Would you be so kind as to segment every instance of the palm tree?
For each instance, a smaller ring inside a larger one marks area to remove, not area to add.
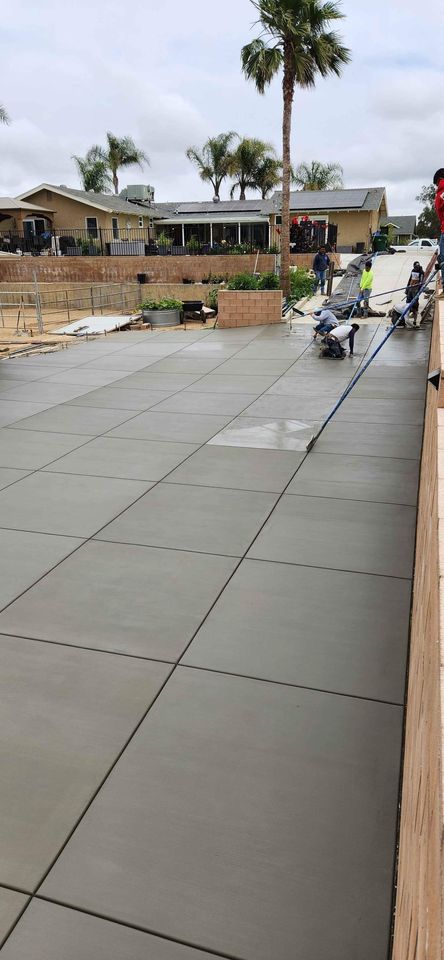
[[[338,163],[330,163],[324,164],[318,161],[313,161],[309,164],[304,162],[299,165],[293,175],[292,180],[296,185],[304,190],[311,191],[319,190],[340,189],[343,185],[343,167]]]
[[[260,190],[262,199],[266,199],[269,193],[276,189],[282,183],[282,163],[277,157],[267,156],[259,166],[256,173],[256,188]]]
[[[97,193],[109,193],[112,182],[109,171],[107,159],[105,152],[101,147],[94,146],[90,148],[84,158],[74,155],[72,158],[75,162],[84,191],[93,191]]]
[[[3,106],[0,105],[0,123],[6,124],[10,124],[10,119],[8,114],[6,110]]]
[[[228,175],[231,156],[230,151],[230,146],[234,139],[238,136],[233,130],[208,139],[200,151],[194,147],[187,148],[186,156],[198,169],[201,180],[212,183],[215,198],[220,199],[220,188],[223,181]]]
[[[106,160],[107,166],[111,174],[115,194],[118,194],[119,188],[119,184],[117,172],[119,168],[135,164],[141,167],[145,164],[149,164],[149,160],[146,154],[136,146],[132,138],[128,136],[120,138],[107,131],[107,147],[104,153]],[[101,147],[91,149],[101,150]]]
[[[230,197],[233,198],[237,188],[239,188],[239,200],[246,200],[245,189],[258,189],[257,178],[259,168],[267,158],[275,159],[275,151],[271,144],[265,142],[255,138],[243,138],[231,155],[229,166],[229,172],[235,181],[230,192]]]
[[[283,147],[282,218],[281,237],[282,246],[281,259],[281,282],[284,294],[289,295],[290,237],[290,183],[291,169],[290,146],[292,109],[295,87],[308,88],[315,86],[316,76],[326,77],[331,74],[340,76],[343,65],[350,61],[350,51],[342,44],[340,35],[329,30],[330,23],[344,18],[339,3],[332,0],[251,0],[259,15],[259,22],[262,28],[262,36],[242,48],[241,56],[242,68],[246,78],[254,82],[259,93],[263,94],[270,83],[282,67],[283,109],[282,133]],[[265,35],[268,44],[261,38]]]

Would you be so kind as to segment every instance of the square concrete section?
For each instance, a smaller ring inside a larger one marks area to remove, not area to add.
[[[404,505],[299,496],[283,496],[249,553],[253,558],[320,567],[407,578],[412,577],[415,534],[416,511],[414,507]]]
[[[147,488],[147,481],[124,480],[106,477],[94,477],[38,472],[24,478],[12,486],[0,492],[0,527],[70,536],[89,537],[145,492]]]
[[[0,636],[0,726],[3,740],[2,777],[4,788],[2,792],[0,824],[0,841],[1,849],[0,882],[31,892],[48,868],[96,790],[168,675],[167,665],[104,655],[89,651],[69,649],[64,646],[37,643],[15,637]]]
[[[159,484],[102,531],[98,539],[121,542],[132,543],[240,557],[245,553],[257,533],[276,503],[277,495],[265,493],[197,486],[165,484]]]
[[[316,451],[337,454],[350,454],[410,459],[415,458],[419,459],[421,453],[422,433],[422,426],[399,424],[343,422],[333,420],[325,429],[316,444]]]
[[[418,460],[394,459],[387,457],[341,455],[318,453],[315,448],[306,459],[288,488],[287,493],[335,498],[416,505],[418,492],[419,464]]]
[[[109,436],[145,440],[173,441],[197,444],[203,444],[220,431],[231,418],[229,414],[223,417],[204,414],[185,414],[158,412],[157,410],[143,413],[109,432]]]
[[[88,441],[87,437],[81,435],[46,433],[5,428],[0,430],[0,466],[5,467],[11,467],[24,470],[33,470],[38,469],[55,460]]]
[[[237,570],[180,662],[193,666],[361,697],[403,704],[411,590],[410,581],[284,564],[245,560]]]
[[[236,489],[255,490],[281,493],[300,465],[304,454],[285,451],[247,449],[234,447],[206,445],[194,454],[190,459],[171,474],[167,481],[174,483],[226,487]]]
[[[161,479],[197,449],[196,444],[159,442],[146,440],[120,439],[114,436],[106,436],[94,439],[85,446],[48,466],[47,470],[51,472],[156,481]]]
[[[284,960],[297,956],[304,960],[382,960],[386,955],[390,905],[403,710],[395,706],[180,668],[168,684],[42,886],[42,894],[87,910],[245,960]]]
[[[54,904],[35,899],[26,911],[19,925],[14,931],[3,948],[3,960],[86,960],[211,960],[211,955],[155,936]],[[21,894],[10,894],[19,902]]]
[[[73,555],[66,565],[61,564],[0,616],[0,632],[168,661],[174,661],[181,655],[239,561],[223,557],[94,541],[87,544]]]
[[[85,435],[90,436],[96,436],[106,432],[131,417],[134,411],[71,406],[67,404],[60,404],[34,416],[22,414],[24,418],[15,427],[21,429]]]

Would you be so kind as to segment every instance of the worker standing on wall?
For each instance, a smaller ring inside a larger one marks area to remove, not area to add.
[[[360,284],[360,290],[357,305],[357,316],[362,316],[361,304],[364,300],[363,316],[368,318],[369,301],[372,291],[374,276],[372,265],[372,261],[368,260],[365,264],[365,267],[362,274]]]
[[[325,292],[325,283],[328,269],[330,265],[330,259],[326,251],[325,246],[321,246],[315,256],[313,262],[313,270],[316,276],[314,291],[313,291],[316,295],[320,283],[321,293],[323,296]]]
[[[419,299],[415,299],[424,281],[424,270],[417,260],[413,265],[413,266],[407,286],[406,291],[406,300],[409,305],[414,299],[415,301],[411,309],[411,314],[413,321],[413,325],[416,327],[417,323],[419,304]]]

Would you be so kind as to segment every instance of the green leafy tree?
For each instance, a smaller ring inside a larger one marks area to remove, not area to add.
[[[201,179],[212,184],[214,196],[220,199],[220,188],[223,181],[228,176],[231,157],[230,149],[234,139],[238,136],[233,130],[208,139],[201,149],[194,147],[189,147],[186,152],[186,156],[197,168]]]
[[[332,0],[251,0],[258,13],[262,35],[242,48],[241,56],[242,68],[246,78],[254,82],[259,93],[263,94],[275,76],[282,70],[283,108],[282,133],[283,151],[281,254],[281,277],[284,294],[289,295],[290,235],[290,187],[291,167],[290,146],[293,98],[296,87],[310,88],[315,86],[317,76],[326,77],[332,74],[340,76],[343,66],[351,60],[350,52],[343,44],[339,35],[330,29],[330,24],[344,18],[339,3]]]
[[[230,197],[233,198],[237,189],[239,189],[239,200],[246,200],[246,189],[256,190],[258,186],[258,174],[260,167],[268,158],[275,159],[275,151],[271,144],[256,138],[242,138],[231,155],[229,166],[229,172],[234,181],[230,191]]]
[[[416,232],[419,237],[438,238],[441,233],[441,226],[434,206],[436,191],[435,187],[432,183],[430,186],[423,186],[416,200],[422,204],[423,208],[418,218]]]
[[[282,184],[282,162],[277,158],[272,156],[268,156],[260,163],[256,173],[256,187],[261,193],[262,199],[266,199],[269,194]]]
[[[10,124],[10,119],[8,114],[5,108],[1,105],[0,106],[0,123],[6,124]]]
[[[97,193],[109,193],[112,182],[105,153],[101,147],[92,147],[83,158],[75,155],[72,158],[75,162],[84,191],[93,191]]]
[[[310,164],[303,162],[295,170],[292,178],[294,183],[301,189],[309,191],[339,189],[343,187],[343,169],[341,165],[337,163],[329,163],[325,164],[318,161],[312,161]]]
[[[129,136],[119,138],[110,132],[107,132],[107,145],[102,154],[105,159],[108,168],[110,172],[115,194],[119,192],[118,170],[123,167],[137,165],[142,168],[144,164],[149,165],[149,159],[145,153],[135,145],[134,140]],[[101,151],[101,147],[95,147],[94,149]]]

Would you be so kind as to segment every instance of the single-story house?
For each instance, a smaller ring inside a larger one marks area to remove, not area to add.
[[[128,252],[144,254],[146,241],[149,237],[156,212],[154,208],[132,202],[113,194],[104,194],[74,189],[63,185],[59,186],[43,183],[17,197],[18,202],[28,201],[51,208],[51,220],[43,218],[35,222],[35,235],[43,234],[48,228],[61,237],[69,237],[71,233],[75,239],[83,236],[94,242],[111,245],[107,252],[121,253],[120,245],[131,243],[131,248]]]
[[[20,232],[33,231],[35,220],[42,220],[52,225],[53,219],[53,210],[46,207],[33,204],[13,198],[3,197],[0,200],[0,229],[4,231],[8,230]]]
[[[416,236],[416,216],[412,215],[402,215],[400,216],[394,215],[389,218],[384,216],[381,220],[380,226],[389,228],[391,240],[394,245],[405,245],[412,241]]]

